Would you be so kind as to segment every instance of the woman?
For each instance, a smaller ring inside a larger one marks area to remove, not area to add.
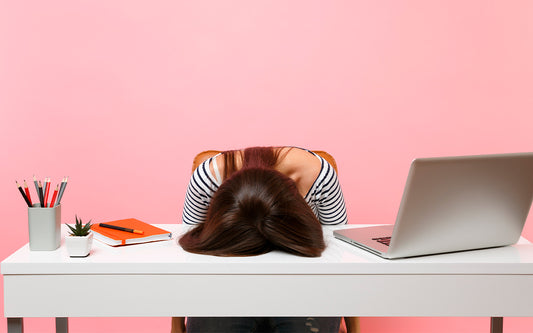
[[[186,251],[219,256],[245,256],[262,254],[275,249],[302,256],[319,257],[325,248],[321,224],[347,224],[345,204],[340,186],[334,169],[325,159],[305,149],[290,147],[255,147],[241,150],[223,152],[204,161],[193,173],[187,191],[183,214],[183,223],[198,225],[179,239],[179,243]],[[250,332],[255,329],[264,328],[281,332],[315,332],[321,327],[320,332],[338,331],[340,318],[189,318],[186,332]],[[173,318],[173,328],[177,333],[183,326],[179,319]]]

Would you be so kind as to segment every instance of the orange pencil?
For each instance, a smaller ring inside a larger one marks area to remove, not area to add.
[[[24,179],[24,190],[29,201],[31,207],[32,205],[33,207],[31,198],[30,193],[26,182]]]
[[[59,184],[56,187],[55,191],[54,191],[53,195],[50,205],[53,209],[57,195],[58,194]]]

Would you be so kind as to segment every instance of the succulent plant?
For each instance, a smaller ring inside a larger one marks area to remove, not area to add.
[[[84,226],[81,219],[79,219],[76,215],[76,222],[73,228],[72,226],[67,224],[67,226],[70,230],[70,235],[73,236],[86,236],[89,234],[91,226],[91,221],[87,222]]]

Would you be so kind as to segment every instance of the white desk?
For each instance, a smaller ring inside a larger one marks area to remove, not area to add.
[[[328,246],[321,258],[304,258],[278,252],[252,257],[224,258],[187,253],[176,244],[175,239],[184,225],[161,225],[175,234],[174,239],[170,241],[114,248],[95,241],[91,255],[86,258],[69,258],[63,244],[57,251],[41,252],[30,252],[27,244],[2,262],[1,271],[4,276],[4,310],[9,332],[23,332],[23,317],[56,317],[57,332],[67,332],[68,325],[67,317],[274,316],[435,316],[493,317],[493,332],[501,331],[501,318],[507,316],[533,316],[533,245],[523,239],[515,246],[391,261],[377,257],[333,238],[331,228],[324,228]],[[80,288],[89,290],[84,296],[73,296],[72,291]]]

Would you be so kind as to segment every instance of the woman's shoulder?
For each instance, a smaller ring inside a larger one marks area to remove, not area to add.
[[[322,160],[319,156],[308,150],[301,148],[286,146],[288,147],[277,147],[272,149],[279,149],[278,154],[279,161],[275,168],[282,173],[288,176],[300,184],[299,188],[311,187],[312,185],[319,175],[322,168]],[[224,169],[225,165],[224,158],[226,157],[218,152],[214,152],[214,153],[205,157],[204,163],[209,163],[206,165],[213,176],[216,172],[217,168],[221,174],[224,174]],[[242,163],[241,164],[238,158],[236,162],[238,169]],[[238,154],[242,154],[243,150],[238,151],[234,151]]]
[[[321,163],[319,158],[312,151],[301,148],[293,147],[281,147],[280,158],[281,162],[285,161],[292,166],[308,170],[313,168],[320,167]]]
[[[307,193],[319,175],[322,167],[322,162],[316,155],[309,151],[299,148],[287,147],[282,149],[280,155],[280,162],[277,167],[279,171],[293,179],[296,183],[299,191],[303,196]]]

